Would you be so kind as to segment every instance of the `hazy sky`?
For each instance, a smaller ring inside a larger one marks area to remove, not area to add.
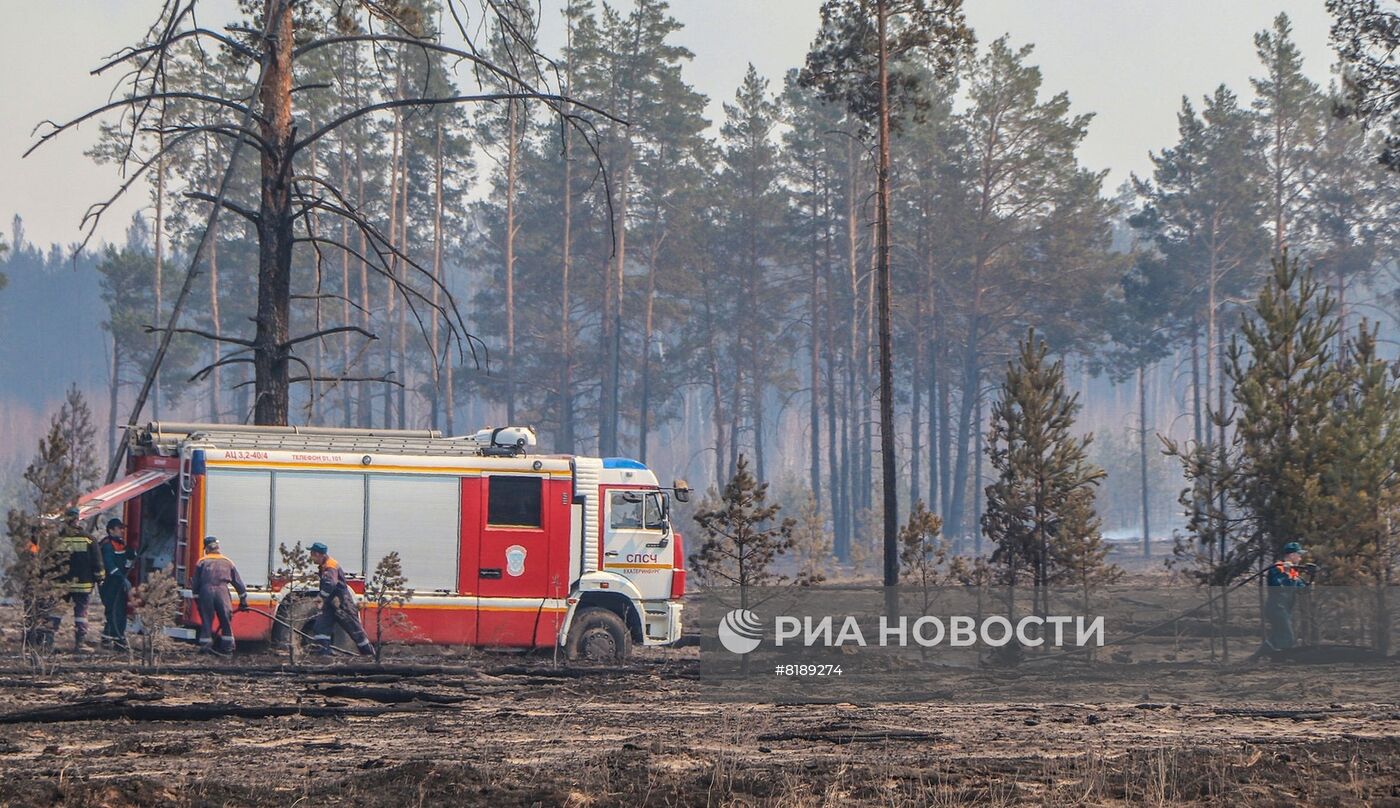
[[[1319,0],[965,0],[968,16],[983,43],[1006,33],[1015,44],[1035,43],[1032,61],[1042,67],[1047,92],[1067,91],[1076,112],[1097,113],[1080,156],[1089,167],[1111,170],[1109,191],[1131,173],[1149,170],[1147,152],[1173,144],[1176,114],[1183,93],[1197,99],[1222,81],[1248,98],[1248,77],[1258,71],[1251,37],[1281,11],[1289,14],[1310,76],[1325,84],[1332,57],[1327,44],[1328,16]],[[91,143],[97,127],[88,125],[20,160],[35,124],[46,118],[66,119],[106,100],[113,81],[87,74],[103,56],[138,38],[160,6],[155,0],[0,0],[6,31],[0,37],[0,229],[8,242],[10,216],[21,213],[29,241],[70,243],[79,238],[78,222],[88,205],[110,194],[119,182],[113,167],[94,165],[81,154]],[[711,99],[710,120],[717,120],[750,61],[778,87],[783,72],[800,63],[816,28],[819,0],[671,0],[672,12],[685,26],[678,39],[696,54],[686,73],[690,81]],[[112,212],[98,236],[117,240],[146,195],[134,193],[125,206]],[[561,0],[545,0],[546,44],[557,41]],[[232,0],[207,0],[204,24],[223,22]],[[630,0],[615,0],[624,9]]]

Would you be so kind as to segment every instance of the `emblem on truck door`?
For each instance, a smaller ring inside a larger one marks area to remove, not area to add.
[[[514,577],[518,577],[524,573],[527,551],[522,545],[512,545],[506,549],[507,573]]]

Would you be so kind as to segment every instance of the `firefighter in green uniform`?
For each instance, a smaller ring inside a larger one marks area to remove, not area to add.
[[[74,618],[74,647],[76,651],[83,651],[88,624],[87,612],[92,593],[97,583],[103,579],[103,569],[101,556],[97,543],[79,527],[79,510],[71,508],[67,513],[64,534],[59,543],[59,553],[67,555],[67,570],[61,578],[59,586],[64,600],[71,604]],[[49,616],[52,633],[56,634],[62,623],[64,612],[56,608]]]

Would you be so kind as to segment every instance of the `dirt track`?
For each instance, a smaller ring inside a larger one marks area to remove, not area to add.
[[[86,700],[136,711],[135,719],[8,724],[0,742],[0,803],[10,805],[289,805],[339,797],[344,805],[488,805],[949,804],[1400,804],[1400,704],[1365,700],[1363,682],[1393,676],[1395,668],[1343,671],[1258,669],[1237,675],[1254,689],[1290,689],[1300,700],[1235,703],[1225,676],[1218,703],[1150,702],[1153,671],[1092,702],[946,704],[715,704],[704,699],[684,649],[647,654],[627,673],[553,668],[548,659],[486,654],[405,656],[378,673],[336,665],[288,670],[272,655],[204,663],[182,655],[164,670],[147,673],[106,658],[60,661],[58,671],[45,676],[13,667],[0,671],[0,713]],[[352,714],[197,720],[144,720],[144,708],[219,710],[211,705],[232,704]]]

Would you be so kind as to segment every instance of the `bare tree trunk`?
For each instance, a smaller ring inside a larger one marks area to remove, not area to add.
[[[572,127],[563,126],[564,187],[563,192],[563,227],[561,297],[561,360],[559,390],[559,412],[560,432],[555,450],[563,453],[573,453],[575,449],[572,378],[573,368],[573,357],[571,320],[572,226],[573,177],[572,172]],[[566,86],[572,87],[572,57],[566,65]],[[569,52],[572,53],[572,29],[571,24],[568,31]]]
[[[767,480],[766,469],[765,434],[764,430],[765,418],[765,387],[763,379],[762,369],[755,364],[751,372],[751,394],[750,407],[753,432],[753,440],[755,460],[755,469],[759,480]],[[756,359],[757,352],[752,352]]]
[[[1148,431],[1146,381],[1145,365],[1140,365],[1138,369],[1139,415],[1139,439],[1143,540],[1143,556],[1148,559],[1151,555],[1150,502],[1147,435]]]
[[[163,291],[165,166],[164,157],[156,159],[156,191],[154,253],[154,315],[153,324],[160,326],[166,322],[163,313]],[[161,417],[162,390],[160,382],[160,372],[158,368],[151,392],[152,417],[159,421]],[[165,114],[164,103],[162,102],[157,139],[157,149],[163,153],[165,143],[164,134]],[[163,332],[154,332],[155,350],[158,354]]]
[[[737,462],[740,452],[740,442],[739,438],[742,403],[743,376],[739,372],[734,380],[731,390],[729,433],[729,462],[726,475],[726,479],[732,478],[737,472]]]
[[[931,339],[926,346],[929,355],[928,364],[927,398],[928,420],[928,456],[927,497],[928,507],[936,513],[942,514],[944,503],[940,496],[939,487],[942,469],[940,465],[940,421],[938,403],[941,391],[938,382],[938,343]]]
[[[715,435],[714,452],[714,461],[716,490],[722,490],[727,480],[725,473],[726,442],[725,421],[723,410],[723,390],[719,366],[719,352],[715,343],[717,335],[717,324],[714,319],[709,298],[710,292],[705,290],[705,303],[707,367],[710,378],[710,390],[712,401],[712,418]],[[733,440],[732,433],[728,439]]]
[[[408,407],[407,396],[413,381],[407,353],[407,326],[408,304],[406,299],[398,307],[396,327],[396,345],[401,383],[396,387],[398,402],[398,428],[406,429],[408,425]],[[402,139],[401,160],[402,165],[401,176],[399,237],[401,250],[406,256],[410,251],[409,226],[409,140],[406,127]],[[396,268],[400,284],[407,285],[409,271],[406,260],[400,260]],[[391,290],[391,295],[396,296],[398,290]]]
[[[866,277],[865,303],[862,307],[864,334],[864,363],[861,376],[861,468],[862,472],[861,489],[862,508],[872,509],[875,501],[875,428],[879,418],[878,382],[877,287],[879,251],[877,245],[871,245],[869,252],[869,270]]]
[[[431,332],[432,351],[443,350],[442,358],[434,360],[432,367],[433,389],[431,427],[438,430],[441,426],[443,394],[441,369],[444,361],[450,363],[452,359],[451,345],[439,346],[440,332],[438,316],[436,310],[440,304],[440,286],[444,284],[442,255],[443,237],[443,186],[444,176],[442,147],[443,139],[442,124],[437,122],[435,128],[434,171],[433,267],[434,284],[432,290],[432,303],[435,310],[432,317]]]
[[[664,235],[652,244],[649,265],[643,329],[639,423],[639,460],[645,464],[648,456],[648,439],[650,422],[651,346],[653,337],[656,276],[656,261]]]
[[[222,330],[219,291],[219,269],[218,265],[219,245],[216,221],[210,224],[209,245],[210,300],[209,300],[212,331],[216,337],[222,337]],[[214,367],[210,373],[209,406],[210,421],[215,423],[219,422],[221,410],[221,367]],[[218,357],[220,343],[216,340],[213,344],[213,354],[216,362]]]
[[[818,514],[824,512],[821,494],[821,448],[820,444],[821,422],[820,380],[819,281],[820,277],[819,248],[817,229],[820,213],[818,202],[819,178],[814,166],[812,180],[812,229],[810,251],[809,332],[809,486]]]
[[[966,535],[964,516],[968,475],[970,465],[969,448],[980,385],[978,362],[979,339],[978,322],[975,317],[969,327],[968,342],[962,362],[962,386],[956,442],[957,457],[950,485],[950,498],[947,515],[947,527],[950,533],[960,538]],[[980,553],[980,530],[975,544]]]
[[[519,148],[518,139],[519,122],[517,103],[508,100],[507,117],[508,135],[506,173],[506,198],[504,251],[505,275],[506,355],[505,361],[506,403],[506,421],[513,426],[516,422],[515,302],[514,290],[515,238],[516,234],[515,211]]]
[[[831,513],[834,536],[833,550],[838,558],[846,560],[848,548],[848,537],[844,525],[845,502],[840,479],[839,444],[837,421],[837,378],[836,355],[834,348],[834,335],[829,316],[830,308],[829,299],[823,304],[826,314],[826,364],[826,391],[825,400],[827,436],[827,470],[828,490],[831,501]]]
[[[833,235],[831,231],[831,221],[832,207],[829,188],[823,188],[823,194],[827,219],[823,226],[823,264],[826,277],[826,292],[821,301],[821,312],[825,330],[826,390],[828,488],[832,502],[832,519],[834,536],[833,549],[837,557],[843,561],[847,559],[849,545],[843,522],[845,509],[839,470],[837,416],[837,347],[832,312],[832,299]]]
[[[1204,420],[1202,406],[1202,391],[1199,350],[1200,334],[1199,320],[1193,324],[1191,340],[1191,382],[1193,401],[1193,436],[1197,447],[1205,447]],[[1198,524],[1202,508],[1200,494],[1193,494],[1192,509],[1193,524]],[[1207,548],[1209,560],[1214,564],[1214,544]]]
[[[894,434],[893,346],[892,342],[889,215],[890,207],[890,124],[886,30],[887,0],[877,0],[879,51],[879,120],[880,132],[878,182],[878,253],[880,385],[880,417],[884,512],[884,584],[888,587],[897,586],[899,577],[897,471]]]
[[[854,357],[848,354],[845,358],[845,387],[842,405],[842,447],[841,482],[843,506],[843,524],[846,542],[844,559],[849,560],[851,545],[855,541],[856,519],[855,469],[856,465],[853,455],[856,443],[855,426],[855,404]]]
[[[390,244],[398,249],[400,242],[398,227],[399,198],[399,179],[402,129],[402,115],[395,109],[392,131],[389,178],[390,186],[389,225],[388,239]],[[398,279],[400,260],[396,252],[390,259],[390,278],[386,280],[386,326],[392,328],[396,312],[396,295],[393,282]],[[391,429],[394,425],[392,407],[393,403],[392,386],[386,383],[383,390],[382,410],[383,426]],[[394,371],[394,340],[390,338],[383,341],[383,351],[386,375]],[[395,96],[402,96],[401,74]]]
[[[324,339],[318,338],[315,342],[315,352],[312,377],[307,383],[309,393],[307,401],[307,424],[318,424],[318,412],[319,394],[317,378],[324,376]],[[321,255],[317,254],[315,261],[314,318],[314,328],[318,333],[323,327],[323,312],[322,299],[324,279],[324,267]],[[319,143],[314,143],[311,148],[310,155],[312,176],[317,176]],[[315,211],[307,212],[308,226],[312,232],[320,232]]]
[[[974,442],[975,464],[973,493],[974,507],[974,518],[972,528],[975,537],[974,542],[975,552],[980,555],[982,542],[982,532],[981,521],[983,509],[983,475],[982,471],[984,450],[983,441],[983,404],[979,389],[975,394],[975,423]]]
[[[116,434],[117,414],[120,379],[120,353],[115,333],[112,333],[112,342],[109,394],[108,429],[108,440],[107,457],[114,457],[116,453]]]
[[[843,439],[843,485],[845,495],[848,541],[855,541],[856,518],[862,499],[857,492],[859,481],[858,467],[860,451],[857,434],[856,358],[858,354],[859,322],[859,300],[858,207],[856,185],[858,181],[859,166],[854,137],[847,137],[846,213],[847,261],[849,291],[848,348],[846,359],[846,391],[843,412],[845,424]]]
[[[630,181],[631,151],[630,136],[625,136],[624,148],[615,221],[616,245],[605,300],[603,332],[606,357],[600,400],[599,452],[611,456],[618,453],[620,420],[619,407],[621,360],[622,298],[626,251],[627,220],[630,197]]]
[[[1192,330],[1191,345],[1191,381],[1193,401],[1193,421],[1194,439],[1197,444],[1203,444],[1203,419],[1201,389],[1202,390],[1199,355],[1199,321]]]
[[[922,425],[923,365],[922,358],[923,340],[915,339],[913,345],[910,388],[911,402],[910,429],[910,472],[909,487],[911,507],[912,503],[920,501],[919,493],[923,483],[921,462],[922,444]],[[923,319],[922,300],[916,298],[914,315],[916,323],[921,323]]]
[[[1226,560],[1227,552],[1228,517],[1226,507],[1226,492],[1222,485],[1218,494],[1218,507],[1220,516],[1219,535],[1219,551],[1222,564]],[[1226,454],[1226,427],[1223,418],[1218,423],[1217,459],[1221,468],[1225,468]],[[1226,412],[1226,386],[1223,371],[1218,380],[1218,412],[1222,414]],[[1220,603],[1223,625],[1229,626],[1229,589],[1222,590]],[[1229,649],[1228,632],[1222,632],[1222,661],[1229,663]],[[1220,360],[1223,365],[1224,349],[1223,343],[1218,349],[1221,353]]]
[[[342,323],[351,324],[351,294],[350,253],[341,249],[341,309]],[[342,426],[349,427],[354,424],[352,405],[351,382],[342,382],[340,391],[342,408]],[[342,372],[349,376],[352,363],[350,332],[341,335],[340,346],[340,355]],[[340,188],[350,188],[348,164],[344,140],[340,144],[338,159],[340,170]],[[349,221],[341,217],[341,242],[346,245],[350,244]]]
[[[950,427],[951,413],[949,384],[946,375],[938,386],[938,420],[939,442],[938,450],[939,458],[939,477],[938,481],[939,509],[940,514],[946,513],[950,506],[951,494],[951,487],[954,477],[950,472],[952,463],[952,432]],[[938,368],[936,366],[931,372],[932,379],[938,381]],[[937,349],[942,350],[942,339]]]
[[[362,258],[359,262],[359,278],[361,309],[361,326],[368,331],[371,325],[371,296],[369,280],[369,266]],[[369,428],[372,424],[372,382],[363,381],[358,383],[357,399],[359,424],[362,428]],[[357,195],[361,199],[365,199],[365,180],[362,139],[356,138],[356,148]],[[362,228],[356,228],[360,231],[358,239],[359,255],[367,256],[367,238]]]
[[[254,420],[257,425],[286,425],[288,420],[290,378],[286,344],[289,338],[291,259],[293,244],[290,163],[293,130],[291,109],[293,28],[291,4],[285,0],[265,0],[265,19],[276,22],[270,29],[277,32],[268,46],[263,81],[259,93],[262,116],[260,134],[267,146],[262,155],[259,233],[259,280],[254,355],[255,387]]]

